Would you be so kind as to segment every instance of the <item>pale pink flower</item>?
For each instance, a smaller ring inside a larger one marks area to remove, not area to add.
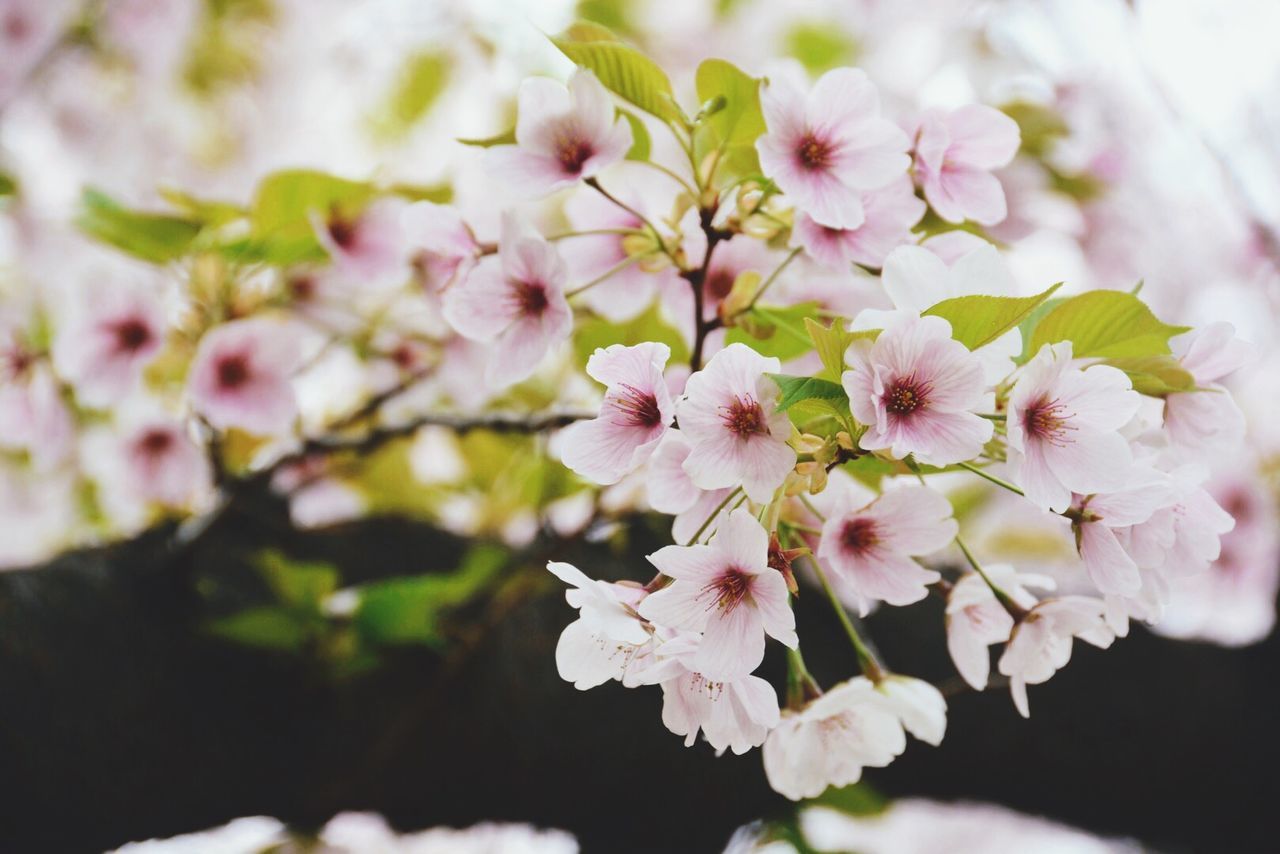
[[[685,396],[677,404],[677,418],[682,432],[694,448],[683,464],[695,485],[707,490],[740,485],[753,501],[767,502],[795,465],[796,453],[787,443],[791,428],[787,413],[774,411],[781,390],[764,374],[781,370],[778,358],[766,358],[744,344],[735,342],[716,354],[703,369],[689,377]]]
[[[830,269],[846,269],[853,263],[879,268],[893,249],[905,243],[913,242],[912,228],[924,214],[926,207],[915,195],[910,179],[905,175],[883,188],[863,195],[861,200],[865,217],[861,224],[852,228],[837,228],[821,225],[804,211],[797,211],[792,232],[792,245],[802,247],[813,260]]]
[[[775,76],[761,91],[761,103],[768,131],[755,142],[764,174],[771,177],[795,206],[820,224],[836,228],[855,229],[865,221],[862,194],[884,187],[907,171],[909,140],[898,126],[881,116],[876,89],[861,69],[839,68],[826,72],[806,94],[799,82],[785,75]]]
[[[486,164],[496,180],[506,183],[518,192],[530,196],[542,196],[592,177],[608,166],[624,159],[633,142],[632,131],[627,121],[617,114],[608,92],[592,72],[580,68],[570,78],[568,86],[547,78],[533,77],[524,80],[519,89],[515,145],[496,146],[487,152]]]
[[[71,311],[55,342],[54,359],[60,373],[74,386],[81,401],[92,407],[106,407],[117,403],[137,387],[143,369],[159,353],[165,332],[163,308],[158,297],[145,289],[115,283],[105,287],[92,289],[81,304]]]
[[[613,345],[606,349],[597,349],[587,362],[586,373],[608,387],[597,418],[571,425],[564,430],[562,461],[568,468],[597,483],[612,484],[644,463],[653,452],[670,425],[674,407],[662,374],[671,351],[666,344],[647,342],[635,346]]]
[[[403,199],[384,198],[375,201],[354,217],[349,217],[336,209],[328,212],[326,218],[317,213],[312,215],[313,227],[317,238],[337,268],[364,288],[382,288],[400,285],[407,279],[409,254],[402,218],[407,205]]]
[[[720,304],[730,293],[735,282],[743,272],[754,271],[766,277],[781,261],[779,254],[762,241],[745,235],[737,235],[716,245],[703,283],[704,299],[704,316],[709,319],[717,315]]]
[[[948,651],[957,670],[969,685],[978,691],[985,690],[990,672],[990,655],[988,649],[992,644],[1007,642],[1014,627],[1014,620],[996,597],[988,583],[974,571],[957,580],[949,593],[945,619]],[[1006,564],[990,564],[984,570],[988,577],[1019,606],[1028,610],[1036,604],[1036,598],[1028,590],[1029,586],[1052,591],[1056,582],[1045,576],[1018,572]]]
[[[946,113],[931,111],[923,115],[915,142],[915,170],[926,199],[937,214],[947,221],[958,223],[968,219],[984,225],[993,225],[1005,219],[1007,209],[1004,191],[992,170],[1005,166],[1012,160],[1020,144],[1020,133],[1016,122],[1000,111],[988,106],[973,104]]]
[[[167,418],[150,418],[133,425],[122,438],[121,445],[126,488],[138,498],[171,507],[186,506],[209,481],[208,465],[204,453],[192,440],[181,423]]]
[[[72,414],[62,395],[62,390],[46,359],[33,348],[24,329],[0,316],[0,447],[27,451],[38,468],[45,471],[63,462],[72,450],[75,427]]]
[[[1030,717],[1026,688],[1028,684],[1041,684],[1067,664],[1070,658],[1074,638],[1079,638],[1099,648],[1108,648],[1116,636],[1105,620],[1105,605],[1102,600],[1081,596],[1067,596],[1041,601],[1017,623],[998,663],[999,672],[1010,678],[1010,690],[1015,705],[1022,717]]]
[[[883,676],[875,685],[875,690],[888,699],[890,707],[908,733],[930,745],[937,746],[942,742],[946,729],[946,701],[940,691],[931,684],[923,680],[898,674],[890,673]]]
[[[0,8],[0,105],[16,93],[25,77],[59,38],[65,27],[71,23],[78,10],[77,4],[68,0],[7,0]]]
[[[873,342],[857,339],[845,354],[851,369],[841,375],[854,417],[868,428],[858,442],[864,450],[888,450],[893,457],[902,458],[910,454],[923,463],[942,466],[978,457],[993,432],[993,424],[970,411],[980,404],[986,390],[982,363],[962,344],[951,338],[951,325],[943,318],[907,316],[886,327]]]
[[[1133,596],[1143,585],[1138,563],[1125,547],[1130,529],[1148,522],[1156,511],[1170,506],[1176,499],[1168,477],[1159,472],[1135,467],[1125,489],[1091,496],[1074,495],[1073,506],[1077,548],[1090,578],[1103,595]],[[1165,555],[1158,554],[1155,565],[1163,564]]]
[[[444,301],[444,314],[448,323],[461,334],[474,340],[495,342],[486,369],[486,381],[494,388],[506,387],[529,377],[552,346],[568,338],[572,327],[572,313],[564,294],[567,273],[565,265],[552,246],[513,213],[506,213],[503,220],[498,259],[486,258],[467,277],[449,288]]]
[[[217,429],[239,428],[251,433],[270,434],[287,431],[299,411],[291,378],[301,359],[300,345],[293,329],[287,324],[265,318],[246,318],[215,327],[201,338],[189,371],[188,386],[193,408]]]
[[[768,566],[768,534],[747,509],[729,512],[709,545],[668,546],[649,556],[649,561],[674,582],[645,598],[638,608],[641,615],[656,625],[677,630],[698,631],[706,634],[690,666],[712,679],[731,678],[752,672],[763,659],[766,633],[793,649],[798,644],[786,583],[781,574]]]
[[[899,607],[927,597],[927,586],[939,580],[939,572],[922,568],[912,557],[933,553],[947,546],[959,532],[950,503],[939,493],[925,486],[905,486],[891,489],[867,505],[855,508],[851,490],[841,491],[823,526],[817,555],[831,570],[835,584],[862,601],[880,600]]]
[[[784,710],[779,723],[769,734],[762,752],[767,779],[774,790],[793,800],[817,797],[830,786],[842,787],[858,782],[864,767],[885,767],[906,749],[906,739],[902,721],[889,697],[878,691],[870,680],[860,676],[839,684],[797,710]]]
[[[1244,415],[1230,393],[1220,382],[1252,360],[1255,348],[1234,337],[1234,329],[1229,323],[1213,323],[1179,338],[1175,346],[1182,367],[1194,377],[1197,390],[1170,394],[1165,398],[1164,426],[1170,442],[1181,449],[1203,453],[1229,451],[1239,446],[1245,431]]]
[[[672,529],[672,538],[679,543],[689,543],[716,509],[722,507],[731,490],[727,488],[703,490],[695,485],[683,466],[693,447],[680,431],[673,429],[666,432],[649,461],[645,481],[649,505],[656,511],[675,516]],[[714,524],[707,524],[706,531],[714,530]]]
[[[703,657],[701,650],[708,640],[692,632],[676,633],[658,644],[649,663],[636,677],[637,684],[660,684],[664,699],[662,721],[672,733],[685,737],[685,746],[692,746],[700,729],[716,752],[730,750],[739,755],[763,743],[770,730],[778,723],[779,713],[776,692],[768,682],[754,675],[742,674],[729,678],[709,677],[703,674],[698,663]]]
[[[1104,364],[1081,370],[1072,364],[1072,343],[1067,341],[1045,346],[1024,368],[1009,397],[1007,423],[1008,455],[1016,483],[1023,488],[1029,501],[1058,513],[1069,508],[1072,493],[1089,494],[1122,489],[1133,461],[1129,445],[1118,431],[1138,410],[1141,401],[1124,372]]]
[[[635,610],[644,593],[642,589],[591,579],[569,563],[548,562],[547,569],[572,587],[566,593],[566,601],[579,612],[579,617],[563,630],[556,649],[556,663],[561,678],[574,684],[577,689],[586,690],[612,680],[621,681],[637,651],[651,640],[651,633],[641,621]]]
[[[412,264],[428,295],[438,295],[455,283],[464,279],[480,257],[481,247],[456,207],[424,201],[420,201],[408,206],[401,214],[401,224]]]

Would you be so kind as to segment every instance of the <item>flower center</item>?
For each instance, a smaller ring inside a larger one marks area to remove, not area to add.
[[[905,416],[910,414],[926,405],[930,389],[929,383],[923,382],[917,382],[913,375],[895,381],[885,393],[883,399],[887,411],[899,416]]]
[[[879,538],[874,520],[862,516],[848,521],[840,532],[840,542],[846,551],[856,554],[865,553],[879,542]]]
[[[722,267],[710,271],[705,282],[705,292],[707,296],[715,300],[723,300],[731,292],[735,279],[730,271]]]
[[[796,150],[796,154],[803,168],[810,170],[817,170],[826,168],[830,165],[832,153],[831,146],[811,133],[807,133],[801,140]]]
[[[750,394],[740,398],[735,396],[733,401],[728,407],[722,407],[721,419],[729,431],[739,437],[745,439],[754,434],[764,434],[769,432],[762,407]]]
[[[152,341],[152,334],[150,328],[139,319],[131,318],[117,324],[114,329],[118,347],[122,351],[128,353],[134,353],[143,348]]]
[[[714,607],[726,612],[731,611],[740,604],[749,596],[751,588],[751,577],[736,567],[730,567],[718,577],[704,587],[704,591],[712,592],[715,596]]]
[[[244,385],[250,379],[250,371],[247,359],[243,355],[227,356],[217,363],[217,383],[224,390],[234,390]]]
[[[316,296],[317,286],[315,278],[308,274],[301,274],[290,277],[287,281],[288,290],[293,299],[299,302],[309,302]]]
[[[651,428],[661,423],[662,417],[654,394],[626,383],[620,383],[620,389],[613,401],[613,407],[622,417],[621,422],[614,422],[624,426],[629,426]]]
[[[147,456],[154,457],[159,456],[166,452],[173,444],[173,438],[170,432],[162,429],[151,429],[142,435],[136,444],[139,450]]]
[[[570,135],[561,139],[556,146],[556,156],[566,173],[577,175],[581,171],[586,161],[592,157],[595,152],[591,143],[575,135]]]
[[[1045,395],[1025,410],[1023,416],[1023,428],[1028,435],[1058,446],[1067,445],[1066,432],[1076,429],[1067,423],[1072,415],[1064,413],[1064,407],[1055,400],[1049,400]]]
[[[545,286],[540,282],[529,282],[514,280],[511,282],[513,291],[512,296],[520,314],[528,316],[540,316],[548,307],[549,303]]]
[[[30,22],[18,11],[13,11],[4,18],[2,30],[8,41],[12,43],[18,43],[25,40],[31,30]]]
[[[16,382],[21,381],[31,368],[35,361],[34,355],[21,345],[15,343],[9,348],[0,352],[0,379]]]
[[[355,222],[340,215],[336,209],[331,214],[327,226],[328,233],[336,245],[345,250],[349,250],[355,245],[357,237],[357,227]]]

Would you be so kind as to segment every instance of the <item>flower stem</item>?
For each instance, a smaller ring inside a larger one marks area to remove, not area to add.
[[[996,598],[1015,621],[1019,621],[1027,614],[1027,610],[1015,602],[1010,595],[996,584],[986,573],[961,538],[957,534],[955,541],[970,565],[984,581],[992,591]]]
[[[729,503],[742,488],[738,487],[728,494],[724,499],[709,515],[686,545],[689,546],[696,544],[715,518],[722,512]]]
[[[699,195],[699,191],[697,190],[676,172],[656,162],[649,160],[639,161],[643,165],[648,166],[663,173],[678,183],[696,200]]]
[[[979,476],[994,484],[1012,492],[1020,496],[1025,496],[1024,491],[1015,485],[997,476],[990,474],[983,469],[966,462],[959,462],[958,466]]]
[[[660,233],[650,220],[637,210],[623,202],[603,188],[595,177],[585,179],[584,183],[594,189],[607,199],[620,208],[635,217],[652,232],[661,250],[671,258],[673,263],[677,262],[675,256],[667,246]]]
[[[788,671],[787,676],[787,707],[791,709],[798,709],[822,694],[820,686],[808,671],[799,648],[787,650]]]
[[[796,256],[801,252],[801,248],[797,247],[792,250],[787,256],[760,286],[756,293],[748,304],[739,314],[750,311]]]
[[[576,296],[603,282],[618,273],[637,263],[645,257],[644,254],[627,258],[616,264],[600,275],[586,283],[565,293],[566,299]]]
[[[885,677],[885,672],[858,633],[818,561],[814,558],[811,563],[835,612],[851,642],[856,654],[861,672],[873,682],[878,682]]]

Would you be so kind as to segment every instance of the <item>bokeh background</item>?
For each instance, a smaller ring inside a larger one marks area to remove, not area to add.
[[[944,746],[915,750],[866,778],[880,795],[990,801],[1166,851],[1274,851],[1274,769],[1280,758],[1280,643],[1273,636],[1280,536],[1275,474],[1280,455],[1280,117],[1280,4],[1266,0],[1088,0],[767,2],[763,0],[453,0],[0,0],[0,306],[75,300],[107,278],[144,273],[79,228],[86,186],[133,208],[171,204],[173,191],[244,202],[264,174],[300,166],[392,184],[451,188],[454,201],[494,227],[503,200],[459,138],[485,138],[509,126],[517,84],[530,73],[564,74],[569,66],[544,37],[585,16],[615,29],[661,62],[684,92],[699,61],[717,55],[754,71],[787,56],[813,70],[856,63],[878,83],[890,115],[978,100],[1017,109],[1027,154],[1002,173],[1012,216],[996,230],[1021,281],[1126,288],[1143,279],[1143,297],[1173,321],[1229,320],[1260,355],[1232,384],[1251,427],[1247,444],[1214,464],[1214,493],[1241,521],[1210,577],[1181,591],[1164,639],[1140,629],[1105,653],[1081,648],[1073,665],[1035,693],[1034,718],[1022,722],[1002,691],[954,694]],[[588,851],[719,850],[738,826],[760,819],[790,820],[792,807],[767,789],[756,754],[716,759],[705,749],[686,749],[658,723],[659,697],[609,685],[581,695],[556,677],[552,649],[569,615],[558,586],[537,568],[553,557],[599,568],[602,577],[645,578],[643,555],[667,540],[661,520],[635,512],[607,544],[564,533],[551,500],[477,530],[450,513],[406,513],[418,493],[392,486],[462,456],[488,454],[484,443],[449,449],[434,434],[413,440],[357,505],[292,505],[260,481],[246,485],[196,549],[173,548],[173,522],[83,513],[82,474],[35,474],[18,458],[0,459],[0,586],[0,850],[97,850],[264,814],[313,830],[342,810],[377,810],[402,829],[500,819],[569,829]],[[940,601],[873,614],[869,626],[894,669],[954,684],[943,640]],[[825,608],[801,596],[807,655],[822,681],[845,676],[850,666]],[[306,412],[342,412],[351,366],[338,365],[302,392]],[[374,586],[385,604],[379,619],[349,620],[338,593]],[[262,606],[302,615],[284,629],[236,620]]]

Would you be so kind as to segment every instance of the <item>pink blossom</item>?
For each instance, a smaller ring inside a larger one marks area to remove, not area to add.
[[[683,466],[695,485],[706,490],[742,485],[748,497],[757,502],[767,502],[795,465],[796,454],[786,442],[792,428],[786,413],[774,411],[780,390],[764,373],[780,371],[779,359],[763,357],[744,344],[733,343],[715,355],[704,369],[689,377],[685,396],[677,404],[677,416],[681,431],[693,447]]]
[[[930,111],[923,116],[915,140],[915,169],[926,199],[937,214],[947,221],[958,223],[968,219],[984,225],[994,225],[1004,219],[1007,213],[1005,196],[999,180],[990,172],[1008,164],[1017,152],[1020,142],[1020,133],[1017,123],[1003,113],[988,106],[975,104],[965,106],[948,113]]]
[[[564,432],[562,460],[566,466],[584,477],[601,484],[612,484],[644,463],[653,452],[670,425],[673,405],[663,378],[663,371],[671,351],[665,344],[649,342],[633,346],[613,345],[606,349],[597,349],[587,363],[586,370],[589,375],[608,386],[598,418],[570,425]]]
[[[637,651],[651,640],[651,634],[641,621],[634,608],[644,595],[643,590],[591,579],[570,563],[548,562],[547,569],[572,587],[566,593],[567,602],[579,612],[579,618],[563,630],[556,649],[556,661],[559,675],[580,690],[586,690],[612,680],[621,681]]]
[[[25,77],[54,43],[78,11],[77,5],[69,0],[7,0],[0,9],[0,105],[16,93]]]
[[[51,469],[65,460],[73,448],[74,426],[72,414],[63,398],[62,390],[47,361],[32,345],[24,329],[0,316],[0,447],[27,451],[38,469]]]
[[[911,229],[925,213],[926,205],[915,196],[910,179],[905,175],[883,188],[863,195],[861,200],[865,217],[861,224],[852,228],[835,228],[822,225],[805,212],[797,211],[792,232],[792,246],[801,246],[812,259],[830,269],[846,269],[853,263],[879,268],[894,248],[913,241]]]
[[[290,379],[301,357],[299,342],[291,326],[266,318],[246,318],[213,328],[201,338],[189,372],[188,387],[194,409],[218,429],[239,428],[251,433],[272,434],[288,431],[298,411],[296,398]]]
[[[665,434],[650,459],[645,480],[649,504],[656,511],[675,516],[672,529],[672,538],[679,543],[690,543],[717,508],[722,508],[732,490],[725,488],[704,491],[695,485],[683,466],[693,447],[679,430],[671,429]],[[708,524],[706,530],[713,530],[713,524]]]
[[[163,308],[157,296],[141,288],[113,284],[106,287],[93,289],[85,298],[84,304],[69,312],[66,325],[60,330],[55,346],[55,362],[60,372],[76,389],[79,398],[88,406],[105,407],[118,403],[137,386],[143,369],[158,353],[162,345],[165,331]]]
[[[1077,637],[1099,648],[1107,648],[1114,640],[1115,634],[1108,626],[1104,616],[1105,606],[1101,599],[1081,596],[1068,596],[1042,601],[1017,623],[998,663],[999,673],[1009,677],[1011,694],[1016,707],[1023,717],[1030,717],[1026,688],[1027,684],[1041,684],[1069,662],[1073,640]]]
[[[1156,511],[1173,503],[1174,495],[1168,477],[1156,471],[1135,468],[1125,489],[1091,496],[1074,496],[1072,509],[1078,521],[1073,521],[1078,549],[1088,575],[1099,591],[1105,595],[1132,596],[1143,586],[1138,564],[1126,549],[1121,537],[1133,527],[1148,522]],[[1159,554],[1154,562],[1158,565],[1164,562],[1165,554]]]
[[[988,583],[975,572],[970,572],[956,582],[949,593],[945,618],[948,650],[957,670],[969,685],[978,691],[985,690],[990,672],[990,655],[987,647],[1008,640],[1014,627],[1014,620],[996,597]],[[1056,583],[1049,577],[1033,574],[1019,573],[1007,564],[992,564],[985,567],[986,575],[1019,606],[1029,610],[1037,600],[1026,588],[1031,586],[1052,591]]]
[[[911,162],[905,153],[910,142],[898,126],[880,116],[878,93],[863,71],[845,67],[826,72],[807,94],[796,80],[782,74],[770,80],[761,93],[761,103],[768,131],[755,142],[764,174],[772,178],[796,207],[820,225],[851,230],[862,225],[865,219],[862,194],[884,187],[904,173]]]
[[[339,270],[365,288],[393,287],[402,284],[408,276],[408,247],[401,218],[407,205],[401,198],[384,198],[374,202],[353,218],[334,208],[325,219],[313,214],[313,228],[319,241]]]
[[[1043,508],[1061,512],[1070,505],[1072,493],[1089,494],[1118,490],[1124,486],[1133,458],[1128,444],[1117,431],[1133,417],[1140,404],[1140,397],[1132,388],[1128,377],[1117,368],[1101,365],[1082,370],[1072,364],[1072,343],[1067,341],[1045,346],[1024,368],[1010,395],[1007,420],[1008,456],[1017,483],[1023,488],[1028,499]]]
[[[192,440],[181,423],[167,418],[149,418],[134,424],[122,438],[121,445],[126,488],[138,498],[171,507],[186,506],[209,480],[208,467],[204,453]]]
[[[766,633],[793,649],[798,642],[786,584],[781,574],[768,566],[768,534],[746,508],[729,512],[709,545],[668,546],[649,556],[649,561],[674,582],[645,598],[638,608],[641,615],[658,626],[679,630],[706,632],[691,666],[700,673],[715,679],[736,677],[752,672],[763,659]]]
[[[516,145],[496,146],[487,152],[487,166],[496,179],[529,196],[542,196],[592,177],[608,166],[624,159],[633,142],[630,124],[618,115],[607,91],[592,72],[580,68],[571,77],[567,86],[547,78],[535,77],[524,80],[519,89]]]
[[[881,600],[893,605],[905,605],[926,598],[928,585],[940,580],[940,573],[920,567],[912,558],[945,548],[958,533],[958,525],[952,517],[952,507],[944,496],[924,485],[892,488],[868,505],[855,507],[847,490],[840,493],[824,525],[816,556],[830,567],[836,584],[862,600]]]
[[[874,343],[860,338],[849,347],[846,357],[851,369],[843,373],[842,382],[849,397],[852,414],[868,428],[858,442],[866,450],[888,450],[895,459],[912,454],[920,461],[932,465],[947,465],[977,457],[993,433],[993,424],[970,411],[979,405],[986,390],[981,362],[962,344],[952,339],[950,323],[938,316],[906,316],[882,331]]]
[[[566,339],[572,329],[572,314],[564,295],[567,273],[565,265],[551,245],[513,214],[504,215],[498,259],[485,258],[466,279],[449,288],[444,301],[444,314],[448,323],[462,335],[475,340],[496,342],[486,368],[486,381],[494,388],[506,387],[529,377],[552,346]]]
[[[1246,419],[1231,395],[1219,382],[1252,360],[1255,351],[1251,346],[1235,338],[1233,326],[1226,323],[1213,323],[1179,338],[1175,348],[1182,367],[1194,376],[1197,391],[1168,394],[1165,400],[1164,426],[1171,443],[1180,448],[1204,453],[1228,451],[1238,446],[1244,436]]]
[[[709,319],[716,316],[721,303],[730,293],[735,282],[743,272],[754,271],[764,276],[777,267],[780,262],[778,253],[768,248],[767,244],[746,235],[736,235],[728,240],[718,244],[712,255],[703,285],[704,297],[704,316]]]
[[[466,277],[480,256],[481,248],[461,214],[455,207],[421,201],[408,206],[401,215],[401,224],[412,262],[428,295],[438,295]]]

